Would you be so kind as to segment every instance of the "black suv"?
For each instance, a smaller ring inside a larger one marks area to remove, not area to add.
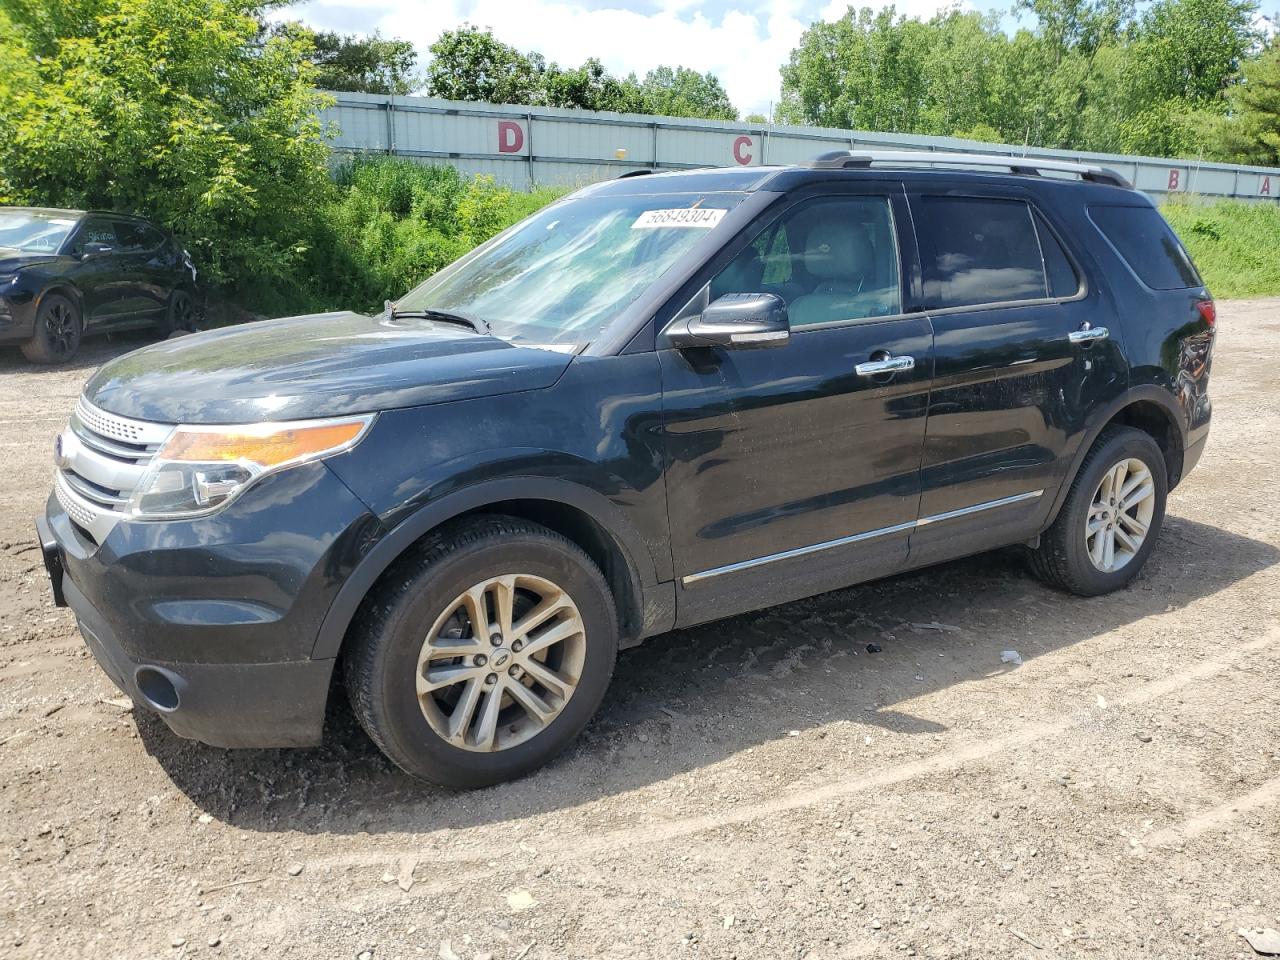
[[[0,345],[18,343],[27,359],[42,363],[59,363],[72,359],[85,333],[155,325],[164,333],[194,329],[196,317],[195,284],[196,272],[188,254],[168,234],[146,220],[119,214],[36,208],[0,207]]]
[[[91,651],[117,684],[181,735],[225,747],[316,744],[336,668],[363,728],[404,770],[439,783],[471,787],[520,775],[548,761],[581,731],[601,701],[619,648],[659,633],[998,547],[1024,544],[1044,580],[1081,596],[1121,589],[1138,573],[1159,535],[1167,493],[1200,459],[1209,426],[1208,378],[1215,309],[1183,248],[1146,197],[1104,168],[999,157],[835,153],[798,167],[690,171],[627,177],[583,189],[497,236],[375,316],[339,313],[262,322],[153,345],[108,364],[91,379],[58,443],[56,485],[38,529],[57,598],[73,607]]]

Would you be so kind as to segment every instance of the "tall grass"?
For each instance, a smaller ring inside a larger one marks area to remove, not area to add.
[[[1242,298],[1280,295],[1280,206],[1273,202],[1252,202],[1223,200],[1216,202],[1173,201],[1164,205],[1161,211],[1187,247],[1211,293],[1218,299]]]
[[[428,166],[405,158],[377,157],[357,159],[335,170],[332,198],[313,213],[309,242],[300,250],[289,273],[252,289],[239,289],[235,298],[244,308],[262,316],[340,309],[377,310],[386,299],[394,299],[490,237],[569,191],[551,187],[524,193],[497,185],[491,177],[466,177],[450,166]]]

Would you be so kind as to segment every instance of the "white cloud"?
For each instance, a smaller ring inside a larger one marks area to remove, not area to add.
[[[767,112],[780,93],[779,70],[813,19],[833,19],[843,14],[846,0],[831,0],[823,6],[791,0],[769,0],[751,9],[736,9],[717,14],[704,12],[705,0],[662,0],[644,13],[619,6],[592,9],[559,0],[438,0],[379,0],[376,6],[355,5],[349,0],[311,0],[277,13],[278,18],[296,17],[318,28],[372,32],[413,40],[422,54],[441,32],[467,22],[492,29],[497,38],[522,50],[534,50],[563,65],[576,66],[589,56],[599,57],[610,71],[623,75],[633,71],[639,75],[660,64],[679,65],[717,74],[735,104],[744,112]],[[926,17],[950,4],[945,0],[907,0],[896,5],[900,12]]]

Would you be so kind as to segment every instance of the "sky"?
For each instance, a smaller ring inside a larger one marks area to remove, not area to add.
[[[310,0],[277,12],[278,19],[299,19],[316,29],[365,34],[378,30],[383,36],[411,40],[419,50],[421,64],[427,61],[427,48],[441,32],[467,22],[492,29],[497,38],[523,51],[535,51],[564,66],[577,66],[589,56],[598,57],[611,72],[621,75],[633,72],[640,76],[660,63],[716,73],[741,113],[769,113],[780,87],[779,68],[785,63],[805,28],[818,19],[836,20],[845,12],[847,0],[605,0],[318,0]],[[955,0],[897,0],[897,12],[925,18],[946,7],[957,5]],[[994,0],[960,0],[961,7],[983,9],[1012,5]],[[883,6],[875,0],[865,0],[856,5]]]

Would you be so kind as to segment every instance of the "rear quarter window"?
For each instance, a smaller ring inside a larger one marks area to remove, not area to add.
[[[1183,246],[1158,212],[1150,206],[1107,206],[1089,206],[1089,216],[1127,264],[1146,286],[1158,290],[1182,289],[1203,286],[1202,281]]]

